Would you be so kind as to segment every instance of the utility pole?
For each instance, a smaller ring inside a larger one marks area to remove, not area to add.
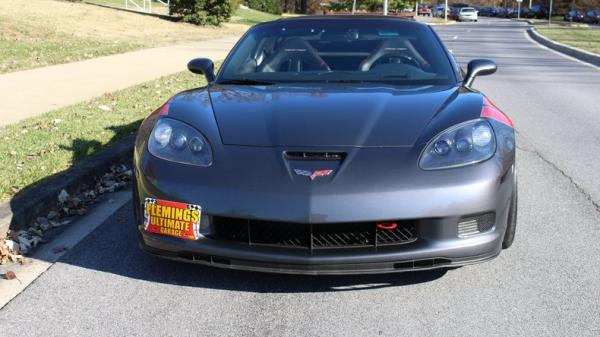
[[[356,4],[357,0],[353,0],[352,13],[352,15],[355,15],[356,9]]]
[[[444,20],[447,21],[448,17],[447,19],[448,9],[448,0],[445,0],[445,5],[443,11],[444,9]]]
[[[418,17],[419,11],[419,1],[417,1],[419,0],[415,1],[415,11],[414,18],[416,19]]]
[[[553,4],[553,0],[550,0],[548,19],[548,23],[549,25],[551,24],[552,10]]]
[[[388,15],[388,0],[384,0],[383,5],[383,15],[386,16]]]

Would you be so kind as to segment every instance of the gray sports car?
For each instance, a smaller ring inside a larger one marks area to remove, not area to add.
[[[517,182],[515,166],[515,137],[511,119],[472,86],[475,76],[494,73],[497,65],[491,60],[472,60],[464,73],[430,26],[409,20],[389,17],[328,16],[292,18],[256,25],[243,36],[230,53],[215,76],[213,62],[207,59],[194,59],[187,64],[190,71],[205,75],[209,85],[177,94],[143,121],[137,136],[134,157],[135,178],[134,201],[141,246],[146,252],[168,258],[227,268],[288,273],[313,274],[375,273],[452,267],[489,260],[513,243],[517,212]]]

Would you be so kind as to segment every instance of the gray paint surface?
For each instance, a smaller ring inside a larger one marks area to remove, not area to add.
[[[175,264],[145,256],[137,248],[130,206],[125,207],[70,252],[0,312],[0,335],[37,336],[57,335],[100,336],[117,335],[140,336],[317,336],[398,335],[427,336],[597,336],[600,331],[600,292],[598,256],[600,252],[599,211],[592,203],[600,193],[600,185],[592,180],[600,165],[598,143],[588,141],[598,136],[599,116],[592,110],[600,80],[598,71],[538,47],[524,37],[524,27],[504,20],[482,20],[476,24],[459,24],[449,27],[435,27],[447,41],[458,36],[450,46],[460,58],[491,57],[498,61],[501,70],[495,76],[476,79],[475,86],[481,89],[515,120],[519,134],[520,211],[517,238],[513,247],[491,262],[440,273],[431,273],[338,277],[301,277],[225,271],[184,264]]]

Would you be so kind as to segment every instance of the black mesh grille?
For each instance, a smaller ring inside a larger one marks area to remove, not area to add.
[[[297,224],[289,223],[282,223],[262,221],[250,221],[251,244],[258,244],[297,247],[308,247],[310,240],[309,232]]]
[[[416,230],[413,222],[409,221],[398,223],[395,228],[389,229],[378,228],[376,222],[319,224],[307,224],[240,219],[224,217],[213,217],[213,239],[239,242],[251,245],[258,245],[275,246],[289,248],[320,249],[366,247],[403,244],[416,241]]]
[[[371,246],[375,244],[375,237],[374,233],[375,223],[339,223],[337,224],[325,224],[313,225],[312,237],[313,243],[313,248],[329,248],[348,247]]]
[[[494,227],[495,223],[495,213],[487,213],[477,217],[478,228],[480,232],[484,232],[488,231]]]
[[[214,217],[214,236],[219,238],[220,240],[231,241],[244,242],[248,242],[249,238],[249,233],[248,229],[247,220],[243,219],[231,218],[220,218]]]
[[[393,229],[383,230],[385,229],[377,229],[377,237],[378,245],[395,244],[399,242],[408,242],[413,240],[415,231],[413,226],[399,226]]]

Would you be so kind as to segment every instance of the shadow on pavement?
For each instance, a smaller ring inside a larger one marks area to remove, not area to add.
[[[59,262],[98,271],[146,281],[183,286],[263,293],[288,293],[311,292],[342,291],[371,289],[395,286],[403,286],[433,281],[443,276],[447,270],[427,271],[374,275],[330,276],[307,276],[274,274],[218,269],[199,265],[176,262],[147,255],[138,248],[138,238],[132,215],[132,203],[128,202],[102,225],[66,254]]]

